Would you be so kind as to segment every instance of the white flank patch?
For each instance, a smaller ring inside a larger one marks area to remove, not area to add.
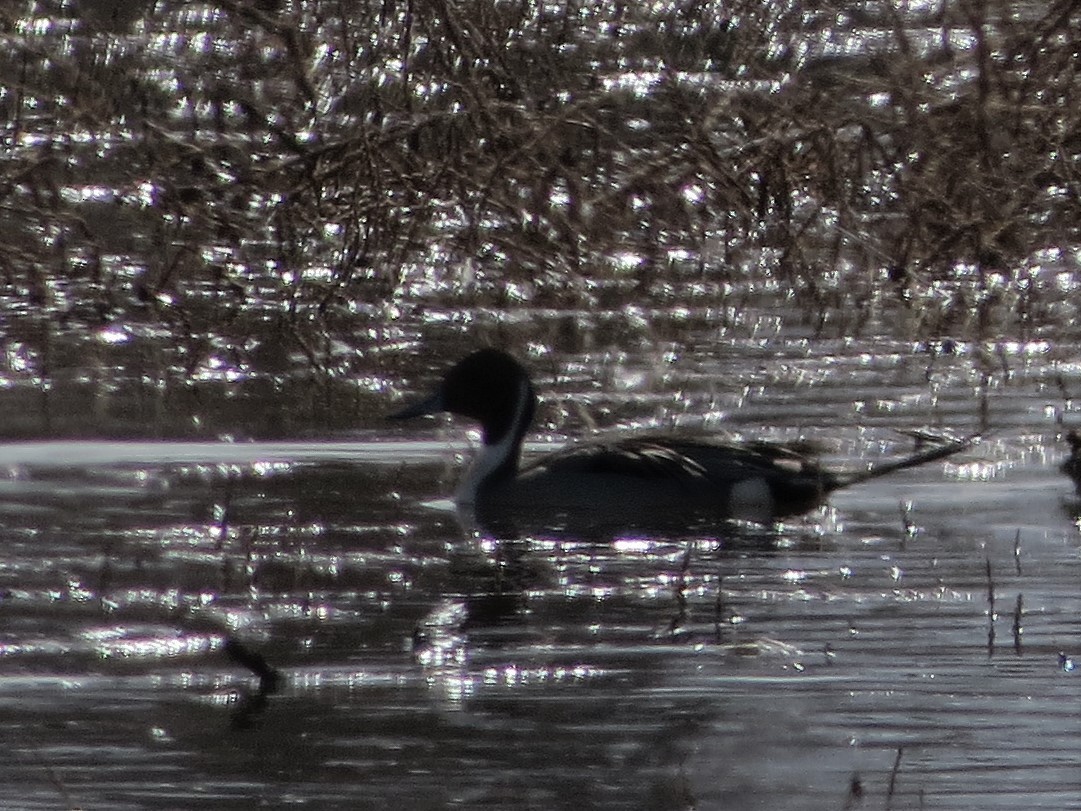
[[[774,513],[774,500],[768,484],[763,477],[752,477],[739,482],[732,486],[729,493],[729,503],[730,517],[735,519],[767,523],[773,519]]]

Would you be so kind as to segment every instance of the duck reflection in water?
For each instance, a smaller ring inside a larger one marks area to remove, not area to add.
[[[974,439],[945,440],[910,455],[849,474],[823,469],[814,456],[795,446],[756,441],[741,443],[655,436],[573,446],[522,466],[522,443],[536,410],[537,397],[529,375],[520,363],[505,352],[489,348],[472,353],[452,367],[432,395],[389,416],[396,420],[446,412],[477,420],[482,430],[482,447],[454,496],[458,507],[486,530],[508,538],[524,532],[559,532],[589,537],[622,531],[665,532],[705,529],[719,521],[735,520],[767,525],[823,506],[832,491],[948,457],[971,445]]]

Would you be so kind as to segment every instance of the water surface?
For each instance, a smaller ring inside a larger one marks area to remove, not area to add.
[[[1070,14],[1029,4],[983,21],[948,10],[745,4],[724,17],[702,4],[485,5],[467,22],[457,4],[408,5],[295,3],[113,6],[28,3],[3,17],[0,293],[0,729],[0,806],[15,808],[595,808],[606,809],[1078,808],[1081,502],[1058,466],[1081,386],[1074,154],[1075,96]],[[503,346],[530,366],[542,398],[528,454],[591,438],[657,430],[816,443],[826,464],[849,470],[912,451],[912,430],[985,435],[959,457],[836,493],[827,508],[775,527],[700,526],[656,536],[491,538],[467,528],[447,501],[478,439],[468,426],[440,417],[405,426],[384,419],[472,348]]]
[[[829,509],[782,528],[603,542],[541,539],[498,542],[463,532],[453,513],[430,501],[453,474],[460,445],[406,440],[398,433],[350,443],[28,443],[5,447],[3,584],[6,626],[0,653],[0,696],[9,737],[3,792],[20,807],[175,807],[195,797],[205,807],[302,802],[324,807],[446,806],[842,808],[854,780],[880,801],[893,774],[894,807],[1070,807],[1076,792],[1077,680],[1060,656],[1075,654],[1079,544],[1068,481],[1047,465],[1021,461],[999,468],[985,460],[1012,456],[1005,443],[989,443],[970,464],[938,464],[838,494]],[[244,709],[259,689],[255,675],[222,652],[226,638],[236,638],[281,670],[282,682],[260,710]],[[996,475],[967,476],[979,464]]]

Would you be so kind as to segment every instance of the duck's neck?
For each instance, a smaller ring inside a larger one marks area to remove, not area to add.
[[[461,504],[475,504],[479,491],[501,482],[513,480],[517,476],[523,438],[532,420],[535,407],[535,394],[529,381],[524,379],[519,383],[514,403],[514,416],[500,431],[494,431],[487,424],[483,428],[483,442],[482,449],[470,466],[456,493],[456,501]]]

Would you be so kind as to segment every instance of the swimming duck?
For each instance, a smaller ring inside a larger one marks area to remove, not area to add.
[[[521,467],[522,442],[535,413],[537,396],[527,371],[510,354],[489,347],[472,353],[450,369],[433,395],[390,415],[390,419],[407,419],[446,411],[478,421],[482,432],[482,448],[456,492],[457,505],[469,509],[483,527],[509,532],[524,525],[554,530],[586,526],[628,530],[667,529],[701,527],[703,521],[735,519],[764,524],[805,513],[824,504],[830,493],[847,486],[947,457],[972,444],[970,440],[947,441],[903,458],[851,474],[822,469],[815,458],[792,446],[757,441],[745,443],[702,441],[668,437],[638,437],[603,443],[574,445]]]

